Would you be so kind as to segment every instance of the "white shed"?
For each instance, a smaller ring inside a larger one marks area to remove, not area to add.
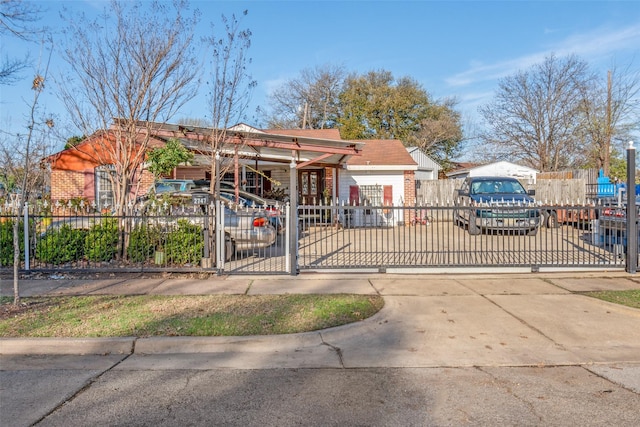
[[[465,178],[468,176],[497,176],[512,177],[520,180],[527,184],[533,184],[536,182],[536,178],[538,171],[535,169],[505,161],[496,162],[467,169],[462,169],[450,172],[446,175],[451,179],[460,178]]]

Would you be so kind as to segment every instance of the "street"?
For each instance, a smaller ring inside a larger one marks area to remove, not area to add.
[[[634,391],[617,384],[616,376],[632,369],[638,375],[640,365],[609,365],[537,367],[385,368],[232,369],[206,368],[207,355],[182,355],[180,362],[173,356],[3,356],[0,374],[2,423],[5,427],[34,425],[43,426],[174,426],[178,425],[277,426],[309,425],[314,426],[395,426],[524,425],[637,426],[640,403],[640,388]],[[161,358],[172,358],[171,367],[155,368]]]

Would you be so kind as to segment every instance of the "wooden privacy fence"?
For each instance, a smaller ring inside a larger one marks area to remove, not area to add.
[[[524,188],[536,190],[535,200],[548,204],[580,204],[591,203],[587,200],[586,187],[586,183],[584,179],[540,179],[534,184],[528,184],[523,181]],[[416,201],[418,205],[428,205],[449,206],[453,205],[456,189],[460,188],[462,181],[461,179],[448,179],[446,180],[430,180],[420,181],[416,186]]]

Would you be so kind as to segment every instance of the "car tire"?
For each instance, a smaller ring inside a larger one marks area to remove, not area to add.
[[[480,235],[482,230],[481,229],[477,224],[476,221],[476,216],[472,213],[471,212],[469,216],[468,227],[468,233],[471,235]]]
[[[455,225],[459,227],[463,227],[464,225],[464,221],[462,218],[458,209],[455,209],[453,213],[453,220]]]
[[[544,222],[547,228],[559,228],[560,225],[558,221],[557,213],[555,211],[551,211],[547,213],[545,213],[545,222]]]
[[[228,234],[225,234],[225,245],[224,249],[225,253],[225,262],[230,262],[231,260],[235,255],[235,243]]]

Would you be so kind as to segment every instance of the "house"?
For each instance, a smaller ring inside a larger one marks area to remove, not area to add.
[[[108,146],[114,144],[115,136],[112,131],[98,131],[74,147],[69,147],[42,160],[42,164],[50,167],[51,177],[51,201],[78,199],[83,199],[94,203],[98,209],[113,205],[113,194],[112,185],[109,175],[116,172],[111,164],[105,164],[104,159],[110,157]],[[140,183],[135,189],[131,189],[131,193],[135,195],[143,194],[153,184],[154,178],[149,171],[141,170]],[[148,147],[153,148],[163,146],[165,141],[152,137]]]
[[[336,168],[352,155],[358,155],[363,143],[340,140],[338,130],[278,131],[270,133],[242,124],[228,130],[224,146],[220,148],[221,166],[228,171],[223,179],[234,181],[240,175],[237,182],[246,189],[260,195],[277,185],[287,192],[292,161],[299,168],[322,170],[329,167]],[[113,204],[113,193],[110,175],[115,173],[112,147],[116,144],[119,125],[117,119],[110,129],[96,132],[75,147],[68,148],[43,159],[42,163],[51,169],[51,192],[52,200],[82,199],[86,202],[95,203],[97,208],[107,207]],[[171,174],[170,178],[187,179],[210,179],[211,164],[215,157],[210,146],[206,141],[213,129],[159,123],[139,122],[137,131],[142,135],[150,134],[149,148],[161,147],[170,139],[177,139],[196,155],[193,164],[179,166]],[[133,159],[131,163],[137,165],[140,184],[130,189],[130,195],[134,197],[145,193],[152,186],[154,178],[144,167],[144,159]],[[324,182],[317,181],[315,188],[322,195]],[[270,178],[271,173],[286,179]]]
[[[460,179],[465,178],[468,176],[500,176],[517,178],[527,184],[533,184],[536,182],[536,178],[538,171],[535,169],[505,161],[501,161],[467,168],[457,169],[447,173],[447,177],[451,179]]]
[[[418,147],[406,147],[406,150],[418,165],[418,168],[415,173],[415,178],[416,182],[427,180],[437,180],[442,169],[442,166],[426,154],[423,150]]]
[[[411,206],[415,200],[415,173],[418,169],[418,165],[399,140],[366,140],[360,156],[350,158],[346,162],[339,178],[339,200],[348,201],[350,205],[375,206]],[[355,211],[356,217],[348,219],[348,223],[353,226],[379,225],[394,225],[408,221],[404,212],[397,210],[387,212],[383,209],[365,209]]]
[[[358,204],[361,196],[368,201],[398,205],[415,201],[415,173],[417,165],[399,140],[343,141],[337,129],[258,129],[242,123],[227,130],[227,139],[221,150],[221,165],[226,172],[223,180],[235,182],[245,190],[268,198],[275,194],[289,196],[294,182],[299,203],[316,205],[334,200],[356,200],[354,187],[358,189]],[[51,168],[51,184],[52,200],[79,198],[95,203],[99,207],[111,204],[113,199],[109,174],[113,173],[113,166],[98,152],[105,140],[113,142],[116,124],[109,130],[95,133],[76,147],[66,149],[45,159]],[[207,128],[187,127],[162,123],[141,123],[140,129],[151,129],[150,147],[160,147],[174,137],[195,154],[193,163],[175,168],[170,177],[180,179],[211,179],[211,164],[215,157],[210,146],[205,141],[212,130]],[[153,177],[144,167],[144,163],[139,161],[141,184],[131,189],[131,195],[143,195],[153,183]],[[291,165],[296,167],[297,181],[291,182]],[[402,218],[388,218],[390,223],[397,223]]]

